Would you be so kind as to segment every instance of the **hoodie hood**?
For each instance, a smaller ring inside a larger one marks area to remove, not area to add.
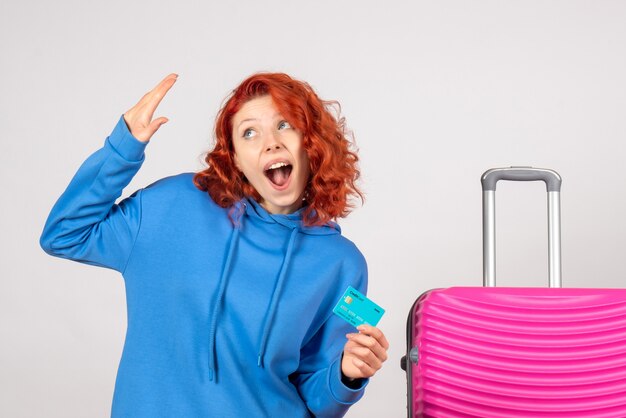
[[[263,359],[266,347],[271,331],[274,317],[285,281],[288,268],[292,261],[293,253],[298,234],[311,235],[331,235],[340,234],[341,230],[338,224],[332,222],[319,226],[305,226],[302,217],[304,207],[291,214],[272,214],[268,212],[257,202],[251,198],[245,198],[235,204],[233,215],[233,230],[229,241],[226,259],[218,283],[218,292],[211,319],[209,334],[209,377],[211,381],[216,380],[216,360],[215,337],[225,291],[227,287],[233,259],[237,250],[240,233],[247,218],[255,218],[269,224],[273,224],[277,228],[286,228],[291,231],[286,251],[280,268],[277,273],[271,299],[264,316],[261,337],[258,348],[257,365],[263,368]]]

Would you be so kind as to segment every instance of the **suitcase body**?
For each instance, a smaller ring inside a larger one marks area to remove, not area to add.
[[[416,361],[408,361],[409,410],[412,417],[626,417],[626,291],[618,289],[490,288],[459,287],[428,291],[415,302],[409,320],[410,348]]]
[[[626,289],[560,288],[560,260],[558,190],[551,190],[547,180],[549,194],[550,232],[550,288],[495,287],[495,246],[493,193],[484,197],[484,287],[457,287],[431,290],[421,295],[410,310],[407,322],[407,355],[402,362],[407,374],[407,408],[409,417],[479,417],[483,418],[548,417],[626,417]],[[504,168],[506,180],[537,180],[537,169],[523,168],[524,178],[518,178]]]

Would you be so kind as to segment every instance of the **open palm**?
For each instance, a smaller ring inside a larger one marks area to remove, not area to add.
[[[161,101],[177,79],[178,75],[173,73],[166,77],[154,88],[143,96],[139,102],[124,114],[124,119],[132,135],[139,140],[143,142],[148,142],[154,133],[158,130],[160,126],[169,120],[165,117],[159,117],[153,120],[154,113]]]

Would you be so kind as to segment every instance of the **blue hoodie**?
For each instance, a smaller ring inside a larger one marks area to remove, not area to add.
[[[84,162],[50,212],[39,242],[48,254],[119,271],[124,276],[127,304],[127,333],[116,381],[112,410],[112,417],[339,417],[362,396],[368,379],[361,379],[349,388],[341,381],[341,359],[346,334],[355,330],[331,311],[349,284],[365,294],[368,268],[362,255],[353,243],[341,236],[339,226],[333,222],[317,228],[302,225],[301,210],[289,215],[272,215],[252,199],[244,199],[235,206],[233,223],[228,213],[192,183],[193,172],[164,178],[115,203],[144,161],[145,144],[132,136],[122,116],[102,147]]]

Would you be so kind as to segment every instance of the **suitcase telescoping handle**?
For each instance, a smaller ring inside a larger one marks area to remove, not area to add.
[[[496,168],[488,170],[482,175],[481,180],[483,192],[483,286],[492,287],[496,286],[495,271],[495,195],[496,185],[499,180],[524,181],[535,181],[540,180],[545,182],[548,195],[548,227],[549,249],[549,287],[561,287],[561,256],[560,233],[560,198],[561,178],[557,172],[549,169],[526,167],[511,167],[507,168]]]

